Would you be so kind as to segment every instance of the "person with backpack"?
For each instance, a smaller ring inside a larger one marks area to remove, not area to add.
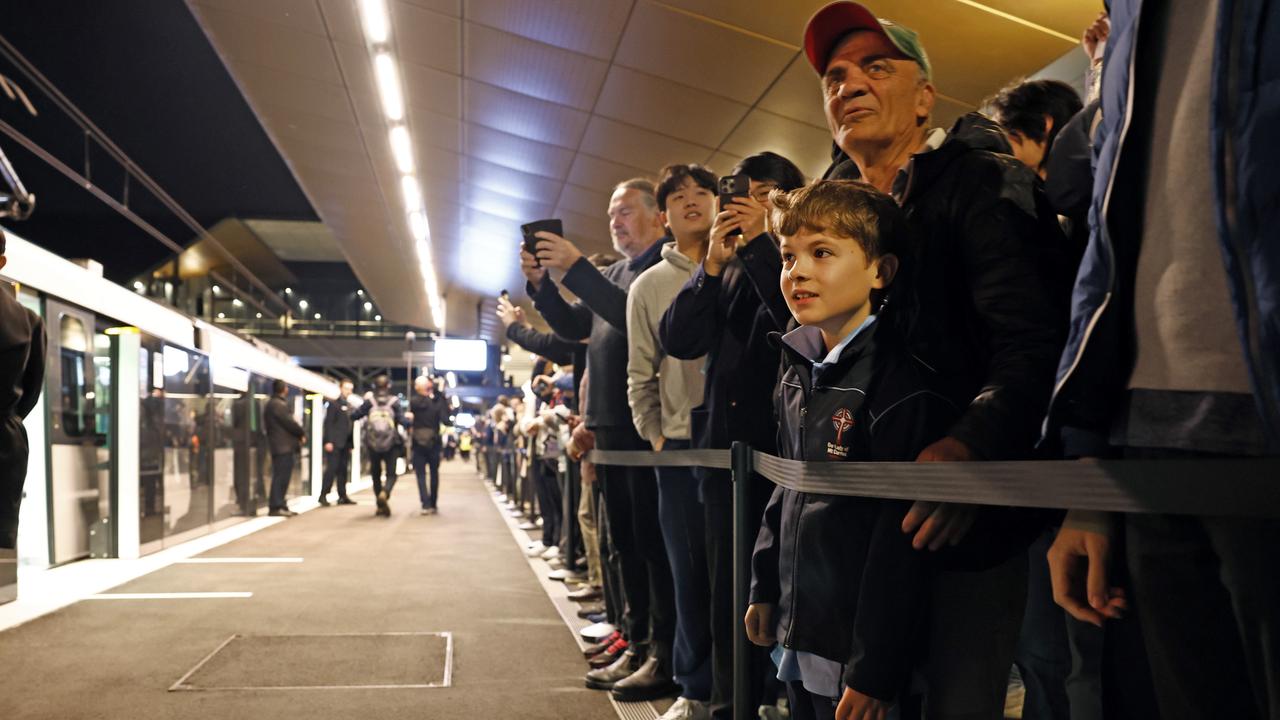
[[[353,420],[366,419],[362,435],[370,463],[370,471],[377,504],[376,515],[381,516],[390,516],[388,501],[397,477],[396,461],[403,453],[404,442],[400,429],[406,423],[399,397],[392,393],[390,379],[386,374],[375,377],[374,391],[365,394],[365,403],[351,415]],[[386,478],[385,487],[382,479],[384,467]]]
[[[431,378],[424,375],[414,379],[414,395],[410,400],[410,412],[404,417],[411,422],[412,448],[411,463],[417,479],[422,515],[436,514],[439,488],[439,469],[441,448],[440,435],[440,426],[448,421],[449,405],[443,393],[439,391]],[[430,476],[430,486],[426,485],[428,468]]]

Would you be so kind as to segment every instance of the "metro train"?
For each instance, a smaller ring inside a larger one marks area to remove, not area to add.
[[[0,277],[14,284],[18,300],[43,318],[47,333],[46,379],[41,401],[25,421],[31,452],[21,510],[17,548],[0,561],[0,587],[11,586],[18,576],[89,558],[136,558],[242,521],[266,506],[270,459],[262,424],[263,408],[276,378],[289,384],[288,402],[308,434],[289,488],[290,498],[308,494],[320,485],[323,400],[339,393],[334,381],[293,364],[287,355],[264,343],[252,342],[155,302],[103,278],[100,270],[82,267],[8,233],[8,262]]]

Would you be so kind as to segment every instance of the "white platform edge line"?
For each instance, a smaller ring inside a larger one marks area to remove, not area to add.
[[[193,557],[176,561],[175,564],[224,564],[287,563],[303,563],[305,559],[298,557],[213,557],[207,558]]]
[[[253,592],[175,592],[173,593],[104,593],[87,596],[84,600],[162,600],[185,599],[245,599],[253,597]]]

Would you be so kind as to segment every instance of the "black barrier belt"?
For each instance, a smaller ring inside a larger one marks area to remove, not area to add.
[[[753,451],[753,470],[781,487],[808,493],[1008,506],[1175,514],[1280,517],[1280,459],[1204,459],[971,462],[938,463],[800,462]],[[595,450],[591,461],[606,465],[731,467],[729,450],[680,450],[663,452]]]

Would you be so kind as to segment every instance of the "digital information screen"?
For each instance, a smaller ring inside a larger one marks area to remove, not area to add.
[[[438,372],[448,371],[465,372],[482,372],[487,369],[488,351],[488,343],[484,340],[468,339],[438,338],[434,343],[434,369]]]

